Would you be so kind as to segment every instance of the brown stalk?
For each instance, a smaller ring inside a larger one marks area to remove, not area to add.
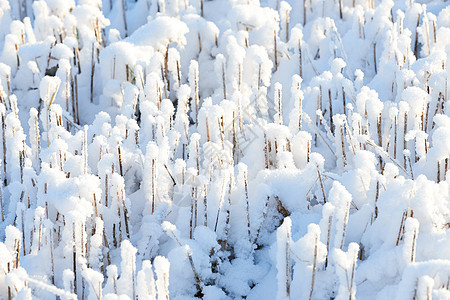
[[[275,29],[274,31],[274,63],[275,71],[277,71],[278,64],[277,49],[277,34]]]

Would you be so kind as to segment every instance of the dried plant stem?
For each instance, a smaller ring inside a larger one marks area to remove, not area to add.
[[[407,212],[404,212],[402,215],[402,217],[399,230],[398,237],[397,236],[396,246],[398,246],[400,241],[403,237],[403,234],[402,236],[404,229],[404,223],[407,217]]]
[[[286,290],[285,292],[288,299],[290,299],[290,295],[291,275],[291,271],[290,252],[291,252],[290,245],[291,234],[290,230],[286,230],[286,247],[285,245],[286,252],[285,254],[286,258],[285,275],[286,281],[285,286]]]
[[[205,183],[204,188],[204,197],[203,201],[204,209],[204,226],[207,227],[208,221],[207,223],[208,217],[207,219],[208,215],[207,194],[207,186]]]
[[[317,234],[316,234],[315,238],[314,251],[314,256],[312,270],[312,276],[310,292],[309,296],[309,300],[312,300],[313,290],[314,290],[315,278],[317,262],[318,250],[318,240],[319,238]]]
[[[263,211],[263,216],[262,220],[264,220],[266,219],[267,215],[267,211],[269,204],[270,196],[267,196],[266,199]],[[257,243],[261,230],[263,221],[262,221],[259,227],[258,227],[256,236],[253,242],[254,244],[258,244]]]
[[[266,134],[264,134],[264,138],[265,144],[264,148],[265,156],[265,168],[268,169],[269,165],[269,150],[267,138]]]
[[[79,125],[80,124],[79,115],[78,95],[78,84],[77,80],[78,76],[75,74],[74,78],[74,82],[75,100],[75,106],[74,111],[76,111],[76,119],[75,123]]]
[[[91,60],[91,70],[90,87],[90,102],[93,103],[93,97],[94,79],[95,62],[94,60],[95,44],[93,43],[92,42]]]
[[[441,173],[440,169],[441,169],[440,165],[440,161],[438,161],[437,164],[437,182],[438,184],[441,180]]]
[[[249,204],[248,185],[247,176],[247,172],[244,172],[244,183],[246,202],[246,207],[247,221],[247,225],[248,237],[250,243],[251,241],[251,232],[250,219]]]
[[[126,12],[126,8],[125,1],[127,0],[123,0],[121,1],[122,7],[122,15],[124,27],[125,37],[129,36],[128,35],[127,24]]]
[[[299,60],[299,73],[300,77],[304,78],[303,77],[303,73],[302,56],[302,43],[300,38],[298,41]],[[305,1],[307,0],[303,0]]]
[[[123,172],[123,166],[121,146],[119,142],[117,149],[118,151],[119,170],[119,174],[122,176],[124,175]]]
[[[411,254],[411,263],[415,262],[416,245],[417,235],[417,230],[418,229],[414,228],[413,235],[412,245]]]
[[[154,159],[152,159],[152,187],[151,185],[152,191],[152,215],[155,211],[156,191],[156,160]]]
[[[222,62],[222,74],[223,90],[223,95],[224,99],[227,99],[226,88],[226,78],[225,67],[225,63]]]
[[[201,17],[204,17],[204,0],[200,0],[200,5],[201,13]]]
[[[419,35],[417,28],[419,27],[420,21],[420,14],[421,16],[420,12],[417,17],[417,22],[415,30],[415,34],[414,49],[414,54],[416,58],[419,58],[418,53],[418,43],[419,45],[418,37],[418,33]]]
[[[328,259],[330,247],[331,228],[332,226],[333,217],[331,214],[328,219],[327,236],[327,245],[326,243],[327,249],[327,255],[324,266],[324,268],[325,270],[328,264]]]
[[[286,17],[285,15],[286,21],[285,25],[286,31],[286,35],[285,37],[287,43],[289,40],[289,25],[290,21],[289,10],[286,10]]]
[[[192,187],[191,190],[191,198],[190,217],[190,239],[194,238],[193,237],[193,233],[195,225],[194,222],[196,207],[196,194],[195,187]]]
[[[352,267],[350,282],[349,291],[349,300],[353,300],[354,299],[353,294],[353,289],[354,281],[355,271],[357,255],[356,256],[353,260]]]
[[[231,173],[228,185],[228,193],[227,198],[228,200],[226,212],[225,229],[225,238],[223,246],[224,249],[227,249],[229,230],[230,225],[231,207],[231,200],[232,182],[233,178]]]
[[[76,240],[75,223],[73,223],[73,258],[72,256],[74,279],[74,293],[77,294],[77,257]]]
[[[120,197],[122,201],[121,200],[122,205],[124,220],[126,234],[128,239],[130,238],[129,225],[128,220],[129,222],[128,211],[128,210],[126,206],[125,199],[124,190],[122,189],[121,197],[118,196],[119,199]]]
[[[379,197],[380,189],[380,183],[378,179],[377,181],[376,188],[376,192],[374,204],[375,208],[374,206],[374,219],[376,220],[378,216],[378,211],[377,202]]]
[[[3,203],[3,189],[0,183],[0,206],[2,222],[6,221],[5,220],[4,210]],[[23,223],[23,218],[22,221]],[[23,232],[24,234],[24,231]]]
[[[321,174],[318,167],[317,166],[317,171],[320,184],[323,198],[325,204],[327,202],[326,199],[325,191],[322,179]]]
[[[274,63],[275,71],[277,71],[278,64],[277,49],[277,33],[275,29],[273,34],[274,36]]]
[[[382,148],[382,131],[381,116],[381,112],[377,117],[377,128],[378,142],[378,146]],[[383,175],[383,162],[382,157],[383,156],[379,155],[379,163],[381,172]]]
[[[376,49],[376,43],[373,43],[373,49],[374,65],[374,69],[376,75],[377,73],[377,64]]]
[[[346,231],[348,222],[349,214],[350,205],[351,201],[349,201],[347,205],[343,222],[343,229],[340,246],[341,251],[343,248],[344,243],[345,239]]]
[[[406,150],[407,146],[406,135],[408,130],[407,127],[407,112],[405,112],[404,116],[403,139],[403,150]],[[406,169],[406,165],[407,161],[406,160],[406,156],[404,156],[404,169]]]
[[[303,26],[305,26],[307,19],[307,15],[306,10],[307,12],[307,0],[303,0]]]
[[[344,133],[344,127],[342,123],[340,126],[339,124],[340,129],[341,141],[341,145],[343,160],[343,162],[344,168],[347,164],[347,158],[345,150]]]
[[[330,128],[332,135],[334,135],[334,131],[333,114],[333,107],[332,102],[331,91],[332,90],[328,89],[329,103],[329,108],[330,124]]]

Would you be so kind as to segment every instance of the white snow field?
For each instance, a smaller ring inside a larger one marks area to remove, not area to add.
[[[162,300],[173,299],[294,299],[380,299],[450,299],[450,1],[331,0],[0,0],[0,299]]]

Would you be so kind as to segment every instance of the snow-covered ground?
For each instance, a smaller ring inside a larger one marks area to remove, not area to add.
[[[450,299],[450,7],[446,1],[336,0],[43,0],[0,0],[0,209],[0,299],[370,299]]]

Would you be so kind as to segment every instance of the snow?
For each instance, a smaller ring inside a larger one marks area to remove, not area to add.
[[[204,299],[449,299],[450,195],[449,169],[450,151],[450,7],[440,0],[362,2],[318,0],[305,1],[177,0],[25,0],[0,2],[0,297],[20,299]]]

